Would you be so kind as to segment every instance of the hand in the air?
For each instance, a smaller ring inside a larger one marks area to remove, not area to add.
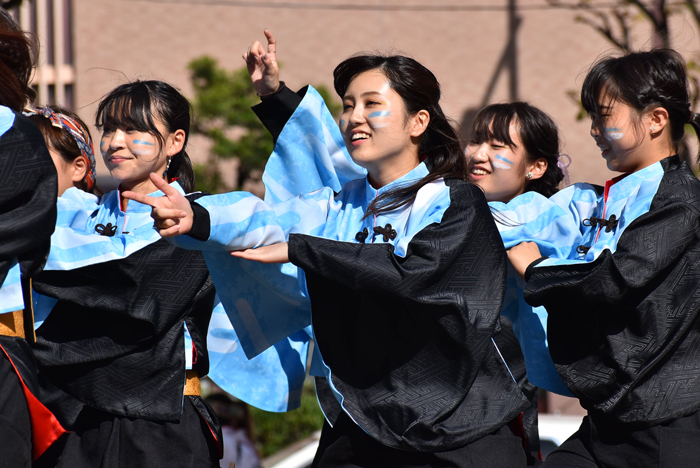
[[[256,91],[259,96],[263,96],[271,94],[278,90],[280,84],[279,77],[279,70],[276,55],[276,41],[271,32],[267,28],[264,32],[267,39],[267,45],[266,49],[258,40],[253,42],[246,53],[242,56],[247,65],[248,71]]]

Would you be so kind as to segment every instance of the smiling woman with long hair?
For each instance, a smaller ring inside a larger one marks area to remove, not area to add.
[[[269,184],[271,205],[243,192],[202,197],[192,204],[153,177],[166,196],[152,199],[131,192],[123,195],[153,206],[153,215],[162,235],[187,234],[170,240],[186,248],[204,249],[220,294],[237,294],[225,275],[213,274],[216,267],[241,258],[265,262],[292,262],[311,303],[311,322],[318,349],[319,398],[327,418],[315,466],[526,466],[522,440],[509,426],[529,404],[515,378],[523,356],[516,347],[503,346],[499,317],[505,278],[504,248],[483,194],[477,187],[465,181],[465,161],[455,132],[439,107],[440,87],[432,72],[409,57],[368,55],[350,58],[335,68],[335,87],[345,106],[339,126],[334,123],[317,92],[309,87],[281,131],[268,167],[279,165],[303,171],[305,157],[317,151],[343,160],[352,180],[342,185],[339,174],[322,170],[328,177],[316,191],[296,197],[283,170]],[[253,319],[241,300],[224,301],[230,316],[240,312],[249,327]],[[298,154],[302,160],[279,161],[281,153]],[[269,316],[258,321],[262,335],[273,320]],[[275,320],[290,323],[294,318],[280,315]],[[234,259],[227,252],[275,244],[235,253]],[[250,61],[270,61],[269,54]],[[308,309],[298,312],[308,321]]]

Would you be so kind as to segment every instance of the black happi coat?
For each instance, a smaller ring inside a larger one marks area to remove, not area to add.
[[[661,423],[694,413],[700,409],[700,235],[700,183],[690,169],[675,156],[661,160],[663,175],[648,211],[634,220],[620,236],[614,254],[605,249],[593,262],[530,268],[525,298],[532,305],[543,305],[549,313],[548,332],[550,351],[558,370],[567,385],[591,414],[607,421],[645,426]]]
[[[203,376],[208,372],[206,336],[213,305],[215,290],[201,252],[180,249],[162,239],[125,258],[68,271],[44,271],[35,282],[36,292],[59,299],[45,322],[38,328],[35,352],[41,370],[53,384],[84,404],[116,415],[162,421],[178,421],[182,412],[185,378],[184,321],[192,337],[195,354],[193,369]]]
[[[11,126],[0,136],[0,286],[5,282],[8,272],[15,260],[19,261],[22,279],[25,283],[44,266],[50,247],[50,237],[54,230],[56,215],[57,177],[55,167],[46,147],[42,134],[27,118],[5,107],[0,107],[4,119],[13,119]],[[33,428],[23,389],[15,373],[18,372],[27,388],[36,398],[40,395],[35,361],[28,344],[23,338],[0,336],[0,408],[0,457],[7,466],[29,466],[32,459],[32,438],[40,428]],[[38,456],[46,447],[34,447],[34,456]],[[31,316],[25,313],[25,317],[31,333]],[[48,436],[43,439],[48,443],[52,438]],[[25,303],[30,297],[25,294]]]
[[[290,261],[304,269],[312,305],[314,331],[325,362],[333,371],[333,384],[344,397],[344,405],[358,424],[374,438],[391,447],[426,451],[447,450],[461,447],[501,428],[525,409],[528,402],[506,367],[493,338],[501,333],[499,316],[506,274],[504,248],[482,193],[477,187],[462,181],[446,181],[450,189],[450,205],[439,224],[429,225],[412,238],[404,258],[394,255],[392,245],[338,242],[311,236],[291,234],[289,243]],[[505,360],[510,364],[522,359],[518,346],[510,346]]]
[[[528,398],[536,402],[536,390],[526,381],[523,355],[509,323],[501,323],[499,314],[503,299],[506,273],[504,247],[482,192],[467,182],[450,179],[450,205],[439,224],[430,225],[415,235],[409,245],[405,258],[395,256],[391,245],[338,242],[317,237],[291,234],[289,245],[290,261],[304,270],[311,300],[315,335],[324,360],[332,370],[333,385],[343,395],[345,408],[363,430],[388,447],[429,452],[458,449],[501,428],[532,405]],[[306,87],[296,94],[284,87],[253,109],[276,140],[306,92]],[[328,385],[317,378],[319,399],[328,420],[335,420],[340,408]],[[530,450],[539,450],[535,411],[528,411],[524,416]]]

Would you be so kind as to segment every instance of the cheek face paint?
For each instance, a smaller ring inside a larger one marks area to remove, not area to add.
[[[384,110],[386,111],[377,111],[370,113],[367,117],[368,119],[372,119],[372,126],[375,128],[382,128],[386,127],[390,124],[383,122],[384,118],[390,116],[392,112]]]
[[[510,170],[514,164],[514,163],[503,156],[497,153],[495,157],[496,161],[495,161],[491,164],[495,167],[501,169]]]
[[[107,153],[108,145],[106,141],[102,140],[100,143],[100,150],[103,157],[105,157]]]
[[[131,153],[137,156],[149,155],[153,154],[155,148],[155,144],[151,142],[145,140],[137,139],[132,140],[132,145],[144,147],[142,148],[132,148]]]
[[[622,138],[624,135],[620,128],[612,127],[608,127],[604,128],[603,133],[606,139],[610,141],[614,140],[618,140]]]
[[[340,120],[339,121],[339,128],[342,130],[344,130],[346,126],[346,121],[342,119]]]

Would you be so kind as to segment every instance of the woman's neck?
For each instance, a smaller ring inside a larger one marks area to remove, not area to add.
[[[420,163],[417,156],[415,158],[402,160],[398,163],[394,164],[378,164],[375,166],[367,167],[368,173],[368,180],[371,186],[377,190],[399,179],[407,174],[417,167]]]
[[[119,185],[120,198],[122,209],[125,211],[128,205],[129,200],[121,197],[121,193],[125,191],[131,191],[136,193],[148,195],[159,190],[148,177],[146,180],[122,182]]]

